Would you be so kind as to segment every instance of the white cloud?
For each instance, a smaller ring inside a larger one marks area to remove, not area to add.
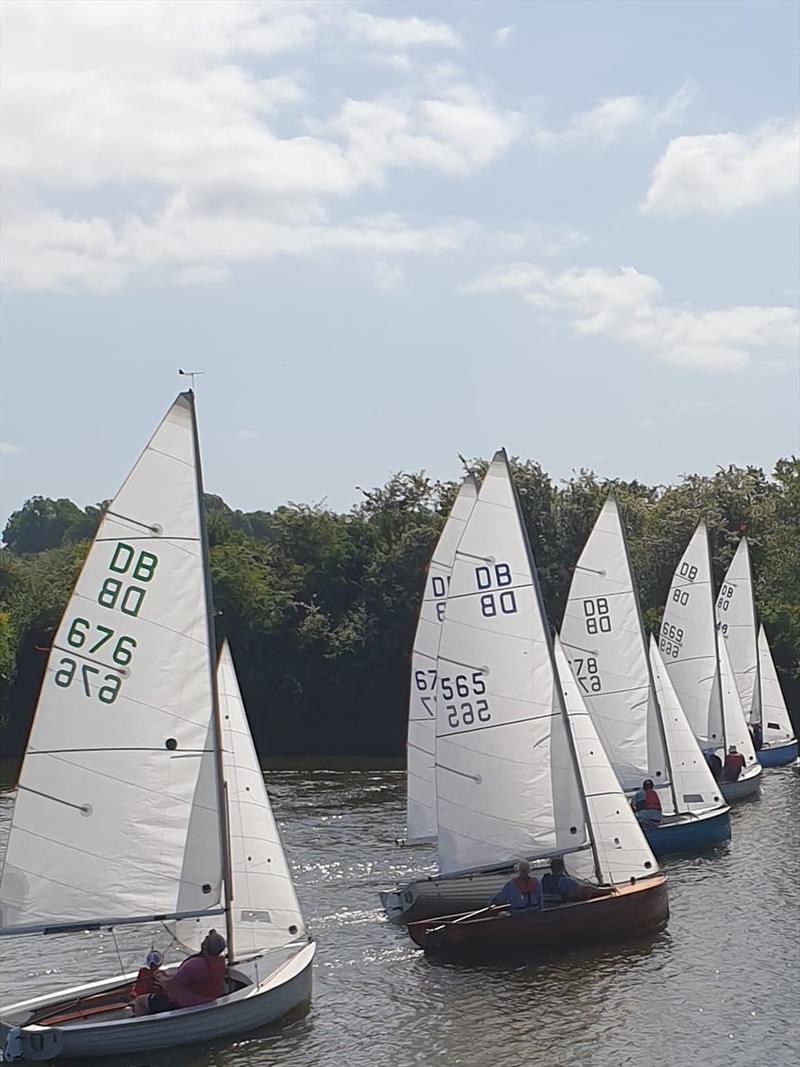
[[[374,287],[378,290],[384,292],[391,292],[398,288],[403,282],[405,278],[405,271],[397,262],[379,261],[373,265],[373,274],[372,278]]]
[[[691,213],[726,214],[796,190],[800,181],[800,123],[775,121],[749,134],[726,133],[697,136],[682,136],[671,141],[655,168],[651,184],[641,210],[647,213],[674,216]]]
[[[508,26],[500,27],[493,32],[491,36],[491,43],[496,48],[502,48],[507,43],[516,28],[512,25],[506,25]]]
[[[0,454],[5,455],[15,455],[22,454],[24,450],[20,446],[7,442],[0,442]]]
[[[665,303],[663,289],[656,279],[629,267],[614,271],[597,268],[575,269],[552,275],[536,264],[517,263],[503,266],[482,275],[464,290],[472,293],[515,292],[531,304],[566,314],[573,321],[573,332],[578,336],[604,336],[628,343],[673,364],[711,370],[731,370],[746,366],[755,348],[796,346],[800,337],[800,319],[796,310],[788,307],[739,306],[720,310],[701,311]]]
[[[417,18],[386,18],[356,11],[346,3],[230,0],[226,2],[42,3],[3,5],[1,155],[5,196],[4,277],[11,285],[39,288],[115,288],[141,271],[166,269],[174,280],[187,284],[223,279],[232,264],[334,249],[391,256],[459,248],[464,227],[408,225],[397,219],[333,221],[330,208],[366,187],[381,188],[396,168],[420,168],[462,178],[494,161],[520,135],[521,116],[499,109],[450,65],[438,66],[411,85],[368,99],[347,99],[329,117],[310,116],[309,78],[297,69],[262,77],[248,57],[295,52],[323,39],[352,50],[352,40],[395,49],[431,44],[454,47],[459,39],[446,24]]]
[[[694,99],[695,85],[687,80],[672,96],[665,100],[632,95],[622,95],[602,100],[590,109],[576,113],[561,131],[550,130],[541,123],[535,132],[535,139],[544,147],[587,141],[609,144],[619,139],[622,134],[632,128],[637,127],[653,130],[663,125],[677,122]]]

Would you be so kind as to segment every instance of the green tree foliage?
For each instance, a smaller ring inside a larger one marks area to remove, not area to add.
[[[457,490],[457,484],[434,482],[421,474],[396,474],[385,486],[363,491],[362,502],[345,514],[306,505],[287,505],[270,512],[241,513],[213,495],[206,499],[218,637],[229,638],[261,755],[402,755],[405,737],[410,653],[427,562]],[[699,520],[704,519],[711,531],[718,582],[730,561],[741,533],[747,532],[751,544],[760,614],[767,627],[791,706],[800,676],[800,460],[780,460],[771,478],[755,467],[719,469],[712,477],[689,476],[673,487],[649,487],[637,482],[607,481],[584,469],[557,486],[536,462],[513,459],[512,467],[551,619],[559,625],[572,571],[605,497],[612,491],[618,500],[629,537],[646,623],[656,629],[675,565]],[[0,707],[7,720],[0,739],[10,752],[22,749],[48,649],[101,509],[35,497],[9,520],[0,561]],[[480,478],[487,461],[474,459],[463,464]]]

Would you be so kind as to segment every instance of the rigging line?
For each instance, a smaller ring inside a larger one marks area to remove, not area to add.
[[[532,588],[533,582],[526,582],[521,584],[510,584],[500,587],[490,587],[486,589],[479,589],[457,594],[448,594],[445,601],[452,601],[489,594],[496,594],[501,595],[506,592],[528,589]]]
[[[436,740],[453,738],[494,728],[500,728],[508,726],[540,721],[557,717],[557,713],[550,713],[546,714],[529,716],[520,720],[515,720],[498,723],[494,721],[483,726],[465,730],[458,730],[436,735]]]
[[[190,470],[194,470],[194,463],[152,446],[153,445],[148,445],[146,450],[187,466]]]
[[[113,926],[109,928],[117,955],[120,968],[120,972],[125,973],[125,969],[118,944],[116,938],[115,930]]]

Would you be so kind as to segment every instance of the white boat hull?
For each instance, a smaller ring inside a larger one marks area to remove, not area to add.
[[[50,1026],[25,1023],[33,1012],[70,1000],[111,990],[122,981],[131,982],[136,975],[124,976],[67,990],[0,1008],[0,1038],[5,1046],[5,1062],[39,1062],[57,1059],[81,1059],[161,1049],[244,1034],[277,1021],[310,1001],[312,989],[312,965],[316,944],[311,943],[294,950],[276,966],[275,954],[271,953],[231,968],[231,975],[248,981],[244,987],[207,1005],[135,1018],[131,1015],[102,1022],[84,1021]]]
[[[760,765],[756,765],[756,770],[749,768],[736,782],[728,782],[721,780],[719,784],[724,799],[729,803],[751,796],[757,795],[760,790],[762,774],[762,769]]]

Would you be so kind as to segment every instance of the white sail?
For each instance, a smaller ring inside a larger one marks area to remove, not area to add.
[[[561,643],[556,637],[555,660],[574,742],[601,882],[605,884],[621,884],[656,873],[659,868],[600,741],[578,683],[573,674]],[[587,880],[596,880],[591,856],[585,852],[570,858],[570,871]]]
[[[669,761],[665,752],[656,696],[652,686],[646,643],[630,561],[616,501],[611,497],[607,498],[575,568],[561,629],[561,638],[582,695],[620,783],[627,790],[638,789],[645,778],[651,777],[658,787],[670,784]]]
[[[671,681],[689,723],[702,748],[722,748],[724,740],[717,646],[714,590],[707,530],[702,522],[697,528],[673,576],[660,630],[659,648]]]
[[[198,460],[192,393],[179,395],[104,515],[52,645],[23,765],[0,885],[3,930],[205,911],[220,900],[222,868],[212,709],[212,681]]]
[[[748,721],[752,723],[761,722],[761,697],[758,673],[757,619],[749,551],[746,537],[742,537],[724,579],[716,603],[716,614],[720,638],[724,638],[734,673],[736,683]]]
[[[220,653],[218,680],[223,746],[223,763],[227,800],[233,889],[232,906],[233,945],[229,947],[229,958],[241,959],[261,951],[286,945],[306,935],[306,929],[249,727],[232,657],[226,641]],[[208,922],[185,920],[175,924],[176,938],[195,951],[208,930]]]
[[[736,746],[738,752],[744,756],[746,769],[758,763],[749,727],[736,683],[725,642],[721,640],[719,650],[725,744],[726,750],[732,746]]]
[[[532,857],[587,848],[589,843],[582,796],[553,667],[550,638],[505,453],[498,452],[490,465],[456,553],[442,628],[438,659],[436,766],[439,866],[443,874],[501,863],[518,856]]]
[[[679,812],[691,812],[696,814],[725,805],[719,786],[713,776],[687,720],[654,639],[650,638],[650,655],[654,679],[670,756],[676,807]]]
[[[762,724],[764,745],[784,744],[795,739],[794,730],[779,681],[771,652],[764,628],[760,626],[758,637],[763,707],[763,715]]]
[[[433,553],[426,580],[424,596],[413,646],[407,750],[407,843],[412,844],[435,841],[437,832],[435,770],[436,710],[436,661],[442,622],[455,551],[477,497],[477,483],[471,475],[464,479]]]

